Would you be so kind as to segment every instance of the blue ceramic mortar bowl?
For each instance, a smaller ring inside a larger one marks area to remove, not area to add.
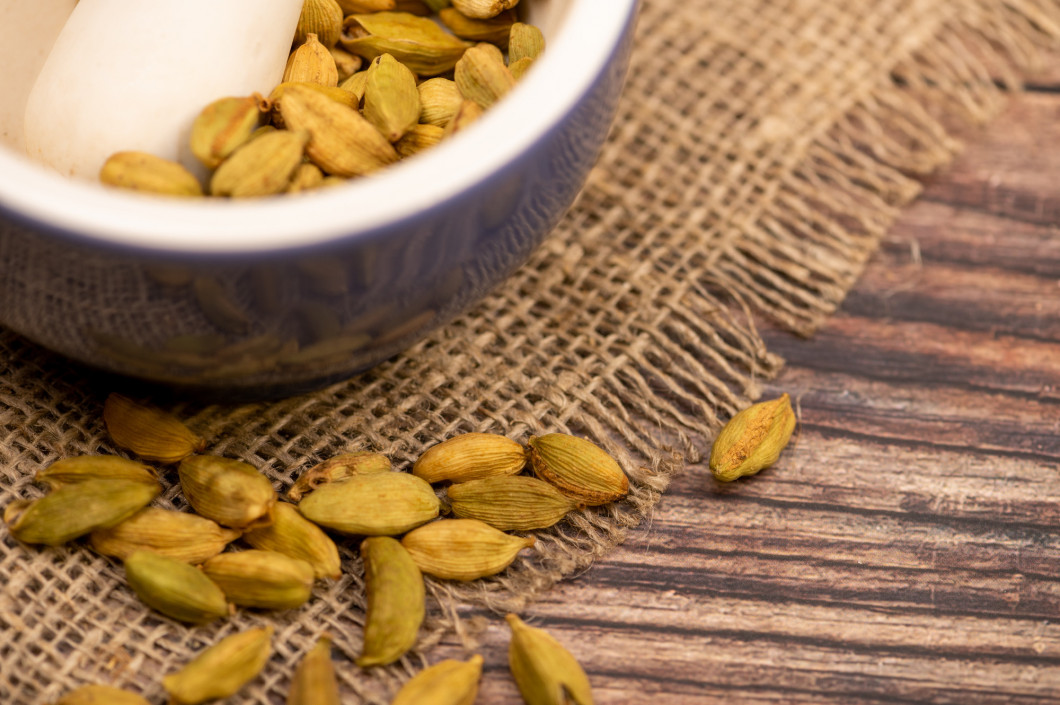
[[[529,20],[546,30],[547,50],[518,86],[472,127],[428,152],[369,177],[318,193],[245,201],[187,201],[125,193],[67,179],[34,165],[11,149],[0,149],[0,324],[46,347],[101,370],[189,390],[254,397],[283,396],[310,390],[360,372],[396,354],[469,307],[517,269],[557,223],[579,191],[609,129],[628,64],[637,0],[524,0]]]

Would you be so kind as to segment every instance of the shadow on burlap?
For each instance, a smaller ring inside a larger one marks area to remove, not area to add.
[[[475,624],[460,618],[461,604],[515,611],[556,582],[588,566],[649,515],[674,473],[700,457],[719,423],[750,402],[781,364],[755,334],[753,312],[806,336],[836,308],[902,205],[919,191],[913,176],[943,165],[957,149],[944,127],[952,120],[987,120],[1060,34],[1060,4],[1052,0],[880,0],[874,3],[839,0],[648,0],[643,7],[628,85],[612,135],[582,195],[553,236],[515,276],[472,311],[397,358],[363,375],[312,394],[267,404],[173,408],[212,443],[207,451],[247,460],[284,487],[309,465],[336,453],[365,448],[385,453],[404,469],[429,445],[460,432],[489,430],[523,441],[534,431],[567,431],[592,438],[618,457],[633,482],[628,500],[579,514],[553,530],[537,532],[538,544],[501,577],[468,585],[430,582],[430,617],[416,652],[396,666],[364,672],[349,663],[359,654],[364,601],[355,543],[343,544],[345,578],[320,586],[305,608],[275,615],[242,610],[224,623],[189,629],[147,611],[125,585],[120,565],[77,545],[57,549],[21,547],[4,533],[0,549],[0,701],[13,705],[48,702],[85,681],[121,685],[163,703],[160,677],[224,635],[263,623],[275,624],[274,655],[264,673],[234,701],[283,703],[293,664],[323,631],[331,633],[346,702],[384,703],[399,684],[426,661],[438,640],[453,633],[471,644]],[[105,389],[89,374],[7,332],[0,332],[0,504],[42,493],[31,481],[34,471],[63,456],[112,451],[100,418]],[[171,472],[161,506],[184,507]]]

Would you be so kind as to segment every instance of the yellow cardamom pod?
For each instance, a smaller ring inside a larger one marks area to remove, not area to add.
[[[63,695],[54,705],[150,705],[149,701],[141,696],[122,689],[104,685],[83,685]]]
[[[465,15],[472,18],[486,19],[494,17],[501,13],[514,7],[518,4],[519,0],[451,0],[451,5]]]
[[[420,103],[415,74],[389,54],[385,53],[373,59],[367,73],[364,96],[364,117],[372,124],[391,142],[396,141],[417,123],[420,112]]]
[[[526,59],[534,60],[544,51],[545,41],[541,30],[535,26],[520,22],[516,22],[511,25],[508,47],[509,66],[516,62]]]
[[[260,197],[280,193],[287,187],[295,170],[302,164],[304,149],[309,140],[309,133],[283,130],[266,134],[243,145],[222,162],[213,175],[210,182],[211,193],[216,196],[245,197]]]
[[[438,578],[465,581],[474,580],[501,572],[514,561],[522,549],[532,546],[535,542],[534,538],[509,535],[475,519],[443,519],[420,527],[406,534],[401,542],[422,572]]]
[[[522,58],[510,62],[508,66],[510,72],[515,80],[520,81],[535,60],[527,56]]]
[[[252,466],[241,461],[214,456],[198,455],[184,459],[178,468],[178,474],[184,495],[196,512],[225,526],[237,529],[249,529],[270,524],[277,496],[269,479]]]
[[[396,0],[338,0],[339,3],[345,15],[360,13],[368,13],[394,10],[396,6]]]
[[[286,193],[299,193],[314,189],[320,185],[324,178],[323,172],[316,165],[309,163],[302,163],[295,170],[285,190]]]
[[[470,100],[487,109],[514,87],[515,79],[504,63],[502,56],[496,46],[489,44],[479,44],[468,49],[455,66],[454,80],[463,97]]]
[[[104,404],[103,417],[108,432],[115,444],[132,452],[144,459],[167,463],[175,463],[192,454],[205,448],[205,440],[192,432],[174,416],[166,412],[139,404],[124,396],[110,393]]]
[[[314,569],[308,562],[273,551],[255,549],[243,551],[223,553],[211,558],[202,565],[202,572],[219,586],[228,600],[237,605],[266,609],[292,609],[303,605],[310,597],[314,579]]]
[[[329,51],[318,39],[317,34],[310,33],[306,36],[306,41],[290,54],[282,77],[282,82],[312,83],[330,87],[338,87],[338,70],[334,59]]]
[[[413,464],[413,474],[431,483],[450,481],[456,483],[496,476],[518,474],[526,465],[526,451],[521,444],[502,435],[486,433],[471,432],[455,436],[431,447]]]
[[[560,433],[551,433],[529,439],[530,461],[535,474],[540,478],[554,485],[563,493],[590,506],[605,504],[628,494],[628,479],[618,463],[602,449],[586,439]]]
[[[305,519],[293,505],[282,502],[276,502],[273,512],[273,523],[269,526],[249,530],[242,537],[250,545],[258,549],[278,552],[290,557],[302,560],[310,564],[316,578],[339,578],[341,574],[341,561],[336,544],[315,524]]]
[[[304,0],[302,9],[295,32],[294,44],[299,45],[307,41],[309,34],[315,35],[324,46],[329,48],[335,45],[342,31],[343,16],[343,9],[336,0]]]
[[[445,127],[445,138],[465,129],[480,118],[485,111],[479,104],[472,100],[464,99]]]
[[[776,462],[781,452],[788,443],[796,424],[796,417],[791,407],[789,395],[785,392],[778,399],[757,403],[741,411],[731,418],[715,439],[711,452],[709,465],[715,478],[725,483],[746,475],[752,475]]]
[[[337,679],[331,657],[331,638],[325,634],[317,642],[315,646],[306,653],[296,668],[285,705],[341,705]]]
[[[590,684],[584,671],[576,659],[553,637],[544,630],[528,626],[513,613],[505,616],[512,632],[509,650],[509,664],[512,675],[527,705],[594,705]]]
[[[194,514],[153,507],[146,507],[113,527],[94,530],[89,537],[91,547],[101,554],[123,559],[139,550],[149,550],[161,555],[191,564],[198,564],[222,552],[227,545],[241,536],[240,531],[222,527],[212,520]]]
[[[402,472],[386,472],[355,476],[342,482],[325,485],[303,499],[298,506],[299,511],[309,520],[319,525],[345,534],[369,536],[378,535],[398,535],[438,517],[440,510],[440,502],[430,485],[418,477]]]
[[[35,474],[35,481],[44,484],[54,490],[66,485],[93,479],[114,479],[137,480],[150,484],[158,482],[158,476],[154,469],[149,466],[117,456],[103,455],[83,455],[58,460]]]
[[[126,578],[135,593],[146,605],[176,620],[193,624],[202,624],[227,615],[229,611],[228,602],[221,588],[201,571],[190,564],[146,550],[138,550],[129,555],[124,562]]]
[[[355,72],[342,82],[339,87],[353,95],[356,99],[356,104],[350,106],[355,109],[359,108],[360,103],[363,99],[365,93],[368,71],[368,69]]]
[[[338,46],[330,46],[329,50],[335,62],[338,73],[339,87],[351,76],[360,70],[363,64],[363,59],[353,54]]]
[[[478,654],[465,662],[454,660],[445,660],[423,670],[407,682],[396,695],[390,705],[471,705],[476,698],[482,670],[483,658]]]
[[[268,626],[231,635],[205,650],[181,670],[163,677],[163,686],[170,696],[172,705],[197,705],[208,700],[228,697],[236,693],[240,688],[259,674],[269,657],[271,651],[270,642],[274,627]]]
[[[198,115],[193,123],[190,138],[190,147],[193,154],[207,167],[211,169],[215,168],[238,147],[249,141],[259,125],[263,112],[263,100],[259,94],[247,97],[228,97],[217,100],[210,104]]]
[[[139,480],[107,479],[93,479],[62,487],[36,500],[16,500],[5,507],[3,518],[13,538],[25,543],[57,546],[101,528],[113,526],[131,516],[151,502],[162,491],[158,482],[150,484]]]
[[[348,51],[370,60],[387,52],[419,76],[435,76],[451,70],[469,44],[447,32],[429,18],[421,17],[405,12],[375,12],[363,14],[351,14],[344,20],[344,33],[340,41]]]
[[[367,606],[362,653],[356,663],[362,667],[390,664],[400,658],[415,644],[425,613],[425,588],[421,572],[400,542],[390,536],[367,537],[361,544],[361,554],[364,565]]]
[[[407,158],[432,147],[440,142],[445,133],[444,128],[428,124],[416,124],[404,134],[394,145],[395,149],[402,158]]]
[[[448,497],[452,513],[459,518],[478,519],[502,531],[543,529],[552,526],[578,507],[578,502],[562,493],[552,485],[536,478],[518,475],[486,478],[449,486]]]
[[[356,451],[351,453],[334,456],[306,470],[300,475],[286,495],[291,501],[298,502],[303,496],[324,485],[335,482],[341,482],[358,475],[388,472],[392,469],[390,460],[384,455],[369,451]]]
[[[203,196],[203,189],[197,178],[181,164],[145,152],[135,151],[122,151],[109,156],[101,168],[99,176],[101,182],[106,185],[124,189],[171,196],[186,197]]]
[[[517,16],[513,10],[504,11],[489,19],[478,19],[469,17],[454,8],[449,7],[441,9],[438,13],[439,18],[446,27],[455,35],[463,39],[478,42],[488,42],[496,45],[502,49],[508,49],[512,26],[517,22]]]
[[[421,110],[418,122],[445,128],[459,108],[463,99],[454,81],[446,78],[437,77],[421,82],[417,87],[420,97]]]

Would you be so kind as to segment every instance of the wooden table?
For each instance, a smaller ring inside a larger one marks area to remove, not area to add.
[[[800,408],[796,442],[774,468],[724,488],[714,483],[705,465],[692,466],[676,479],[651,522],[631,533],[626,544],[579,577],[558,587],[526,613],[570,648],[586,666],[598,703],[1060,703],[1060,141],[1060,76],[1059,72],[1038,80],[987,128],[964,133],[968,148],[949,169],[929,179],[922,197],[906,211],[839,312],[810,341],[768,331],[767,342],[789,362],[766,394],[790,393]],[[483,649],[487,665],[478,702],[502,705],[521,703],[505,664],[508,631],[492,614]]]

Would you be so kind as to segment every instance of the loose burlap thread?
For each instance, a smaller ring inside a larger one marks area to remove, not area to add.
[[[120,564],[77,544],[60,548],[22,547],[4,532],[0,546],[0,701],[16,705],[50,702],[79,683],[96,682],[123,686],[163,703],[160,679],[222,636],[259,624],[275,624],[274,654],[263,673],[234,702],[282,703],[294,664],[322,632],[331,633],[345,702],[382,703],[425,662],[440,639],[456,636],[473,646],[475,622],[463,618],[464,605],[516,611],[562,578],[585,568],[649,515],[675,472],[701,459],[702,445],[723,421],[759,395],[759,382],[776,374],[781,361],[766,349],[753,327],[755,314],[807,336],[837,307],[901,207],[919,190],[913,177],[946,163],[958,147],[946,128],[954,120],[984,121],[1002,106],[1004,89],[1015,87],[1060,37],[1060,4],[1053,0],[885,0],[851,3],[844,0],[648,0],[643,6],[627,89],[610,139],[581,196],[552,237],[516,275],[476,308],[392,361],[316,393],[276,402],[236,406],[179,405],[172,409],[212,441],[208,451],[249,461],[285,488],[302,470],[333,454],[363,448],[384,452],[405,469],[426,447],[462,431],[490,431],[524,441],[531,432],[566,431],[594,439],[617,457],[633,481],[630,497],[609,507],[577,513],[553,530],[537,532],[538,544],[500,577],[465,585],[429,580],[429,617],[415,652],[394,666],[363,671],[351,664],[359,652],[364,610],[362,572],[354,543],[343,544],[344,578],[320,586],[302,609],[279,613],[244,611],[207,627],[187,628],[145,609],[125,584]],[[87,373],[5,331],[0,333],[0,504],[41,495],[32,474],[56,459],[82,453],[114,452],[100,421],[104,389]],[[159,505],[185,508],[171,472]]]

